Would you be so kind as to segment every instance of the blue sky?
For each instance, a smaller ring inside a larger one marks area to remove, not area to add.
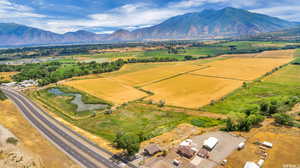
[[[64,33],[70,31],[74,31],[82,29],[92,31],[98,33],[108,33],[121,28],[130,30],[138,28],[150,26],[161,22],[173,16],[191,12],[199,12],[204,9],[210,8],[219,9],[230,6],[233,7],[246,9],[251,11],[270,15],[293,21],[300,21],[300,1],[296,0],[0,0],[0,18],[1,22],[12,22],[40,28],[58,33]]]

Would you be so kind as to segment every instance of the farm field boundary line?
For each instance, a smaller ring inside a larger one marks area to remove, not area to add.
[[[250,80],[246,80],[234,78],[231,78],[219,76],[204,75],[199,74],[189,73],[190,75],[199,76],[205,77],[218,78],[230,80],[243,81],[252,81]]]
[[[212,66],[204,66],[204,67],[197,69],[192,70],[183,72],[178,74],[174,75],[161,79],[153,81],[151,81],[142,85],[137,86],[135,87],[140,88],[156,83],[166,80],[167,80],[183,75],[187,74],[200,70],[206,69]],[[198,66],[200,66],[199,64]]]

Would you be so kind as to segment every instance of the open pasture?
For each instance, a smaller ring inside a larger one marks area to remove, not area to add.
[[[220,77],[229,79],[244,80],[246,81],[253,80],[262,76],[268,72],[270,72],[275,68],[288,63],[293,60],[290,58],[280,58],[276,59],[268,58],[231,58],[229,59],[221,60],[213,62],[206,64],[210,67],[205,69],[204,69],[193,72],[193,74],[204,76],[216,77]]]
[[[166,80],[143,87],[143,89],[148,90],[154,93],[154,95],[147,98],[155,101],[164,100],[169,105],[185,107],[190,108],[197,108],[204,105],[209,104],[213,100],[217,100],[231,92],[242,85],[243,82],[241,81],[218,78],[205,77],[189,74],[185,74],[171,79]]]
[[[106,100],[115,104],[120,104],[147,96],[147,94],[132,87],[123,84],[117,81],[107,78],[97,78],[97,79],[75,80],[65,82],[64,85],[70,86],[82,91],[86,92],[101,99]]]

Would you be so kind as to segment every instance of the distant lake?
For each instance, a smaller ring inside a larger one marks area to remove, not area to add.
[[[106,104],[85,104],[82,100],[82,95],[78,93],[66,93],[61,90],[62,89],[56,88],[52,88],[48,90],[48,92],[54,94],[58,96],[74,96],[74,99],[70,102],[73,104],[77,106],[77,107],[76,111],[79,112],[85,111],[98,110],[106,109],[109,106]]]

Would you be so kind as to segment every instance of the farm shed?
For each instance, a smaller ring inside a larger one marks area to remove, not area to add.
[[[262,143],[262,145],[268,147],[268,148],[272,148],[273,145],[271,144],[273,143],[267,142],[266,141]]]
[[[153,144],[148,145],[144,150],[145,153],[151,156],[155,155],[157,153],[161,152],[161,151],[160,147],[156,144],[152,143]]]
[[[191,158],[193,157],[196,152],[189,147],[187,146],[180,146],[177,151],[178,154],[185,157],[190,159]]]
[[[243,167],[246,168],[259,168],[259,167],[256,163],[252,162],[246,162],[245,166]]]
[[[204,141],[203,147],[209,150],[212,150],[217,144],[219,142],[217,138],[213,137],[212,137],[208,138],[208,139]]]

